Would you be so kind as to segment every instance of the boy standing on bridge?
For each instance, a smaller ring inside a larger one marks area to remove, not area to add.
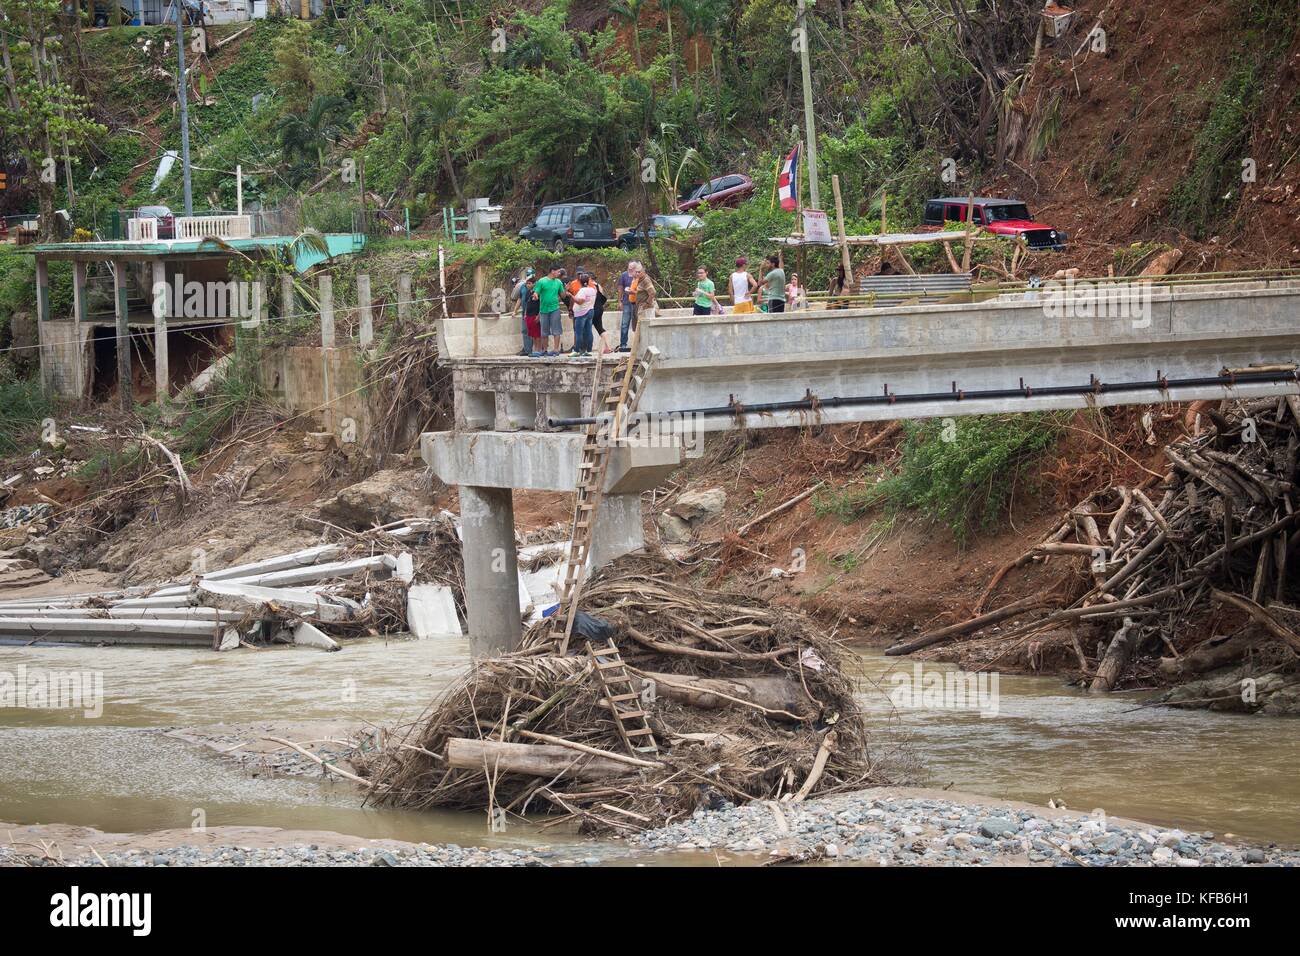
[[[543,345],[542,356],[555,356],[560,354],[563,330],[560,299],[565,287],[559,277],[561,271],[558,266],[548,272],[547,276],[537,281],[534,286],[533,297],[538,303],[539,319]],[[554,348],[550,345],[554,338]]]

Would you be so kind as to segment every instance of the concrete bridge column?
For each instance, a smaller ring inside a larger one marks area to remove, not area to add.
[[[461,484],[459,488],[469,634],[472,656],[476,659],[495,656],[517,649],[522,641],[522,630],[513,509],[513,493],[511,489]]]

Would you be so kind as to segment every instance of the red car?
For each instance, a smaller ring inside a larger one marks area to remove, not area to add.
[[[733,206],[752,195],[755,187],[751,178],[742,174],[728,174],[710,180],[697,186],[686,196],[678,200],[677,209],[681,212],[688,212],[698,207],[707,201],[711,207]]]
[[[1025,203],[1013,200],[975,197],[973,203],[973,221],[996,235],[1021,236],[1032,250],[1061,250],[1065,248],[1067,236],[1048,225],[1033,220]],[[966,221],[967,205],[972,202],[969,197],[944,197],[930,200],[926,204],[924,221],[927,226],[941,226],[946,222],[962,222]]]

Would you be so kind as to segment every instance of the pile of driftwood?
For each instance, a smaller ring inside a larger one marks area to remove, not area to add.
[[[1300,511],[1297,507],[1297,460],[1300,453],[1300,399],[1290,396],[1228,404],[1207,412],[1211,427],[1163,449],[1170,467],[1163,480],[1133,487],[1113,486],[1092,494],[1071,509],[1055,532],[1013,564],[1025,564],[1053,554],[1077,559],[1077,572],[1052,592],[1035,594],[956,624],[935,630],[889,648],[888,654],[904,654],[972,635],[981,635],[963,646],[965,660],[989,664],[1017,652],[1032,662],[1052,646],[1073,648],[1083,679],[1097,692],[1114,689],[1135,659],[1162,658],[1146,676],[1172,678],[1183,670],[1180,637],[1198,631],[1217,609],[1230,608],[1252,625],[1250,632],[1300,654],[1300,609]],[[1090,659],[1080,638],[1101,637],[1101,654]],[[1011,627],[999,631],[999,625],[1014,618]]]
[[[553,823],[577,821],[588,831],[636,831],[692,813],[697,807],[763,798],[790,800],[863,785],[874,778],[864,723],[855,703],[846,657],[832,639],[805,618],[737,594],[709,591],[679,581],[669,565],[655,559],[626,557],[597,573],[586,587],[578,627],[604,627],[600,638],[585,641],[576,634],[564,656],[549,620],[533,625],[520,652],[479,662],[414,724],[389,734],[389,746],[365,766],[372,801],[388,807],[486,809],[495,824],[529,812],[556,812]],[[614,697],[596,671],[597,659],[607,664],[611,638],[631,677],[625,686],[653,732],[654,746],[632,746],[613,718]]]

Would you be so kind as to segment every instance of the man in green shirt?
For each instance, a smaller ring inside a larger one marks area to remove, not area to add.
[[[763,292],[764,310],[769,313],[784,312],[786,299],[785,284],[786,280],[784,270],[780,267],[778,258],[774,255],[770,255],[765,258],[764,263],[767,270],[764,279],[764,288]]]
[[[560,298],[564,290],[563,282],[559,278],[560,269],[557,267],[550,270],[546,276],[535,283],[532,297],[537,300],[541,335],[543,344],[542,356],[555,356],[560,354],[563,331],[561,316]],[[553,349],[551,343],[551,339],[555,339]]]
[[[697,269],[697,284],[695,288],[694,315],[710,315],[718,301],[715,292],[715,284],[708,276],[707,268],[701,267]]]

